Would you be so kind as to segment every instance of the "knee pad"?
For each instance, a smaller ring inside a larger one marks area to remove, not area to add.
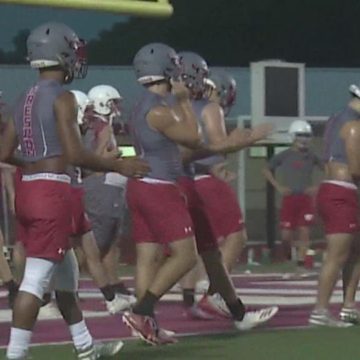
[[[33,295],[42,300],[44,294],[48,289],[53,275],[56,267],[56,263],[48,260],[37,258],[27,258],[26,261],[24,276],[20,286],[19,291],[27,292]]]
[[[79,269],[76,257],[73,248],[67,252],[62,262],[58,264],[54,274],[54,279],[53,283],[55,291],[72,292],[76,292],[78,289],[79,273]]]

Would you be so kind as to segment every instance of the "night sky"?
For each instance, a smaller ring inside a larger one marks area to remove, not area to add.
[[[50,20],[54,20],[64,22],[75,29],[82,37],[88,40],[95,38],[101,29],[110,29],[113,23],[126,20],[126,18],[118,15],[92,11],[87,11],[67,10],[51,8],[22,6],[6,5],[0,4],[0,48],[7,50],[12,50],[12,39],[20,29],[31,29],[42,23]]]

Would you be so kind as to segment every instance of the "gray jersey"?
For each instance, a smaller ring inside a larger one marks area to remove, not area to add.
[[[92,223],[99,217],[121,219],[123,211],[124,195],[124,187],[110,185],[106,183],[107,173],[100,175],[86,169],[83,173],[87,175],[81,180],[85,191],[85,207]],[[88,150],[93,151],[97,149],[99,141],[99,135],[103,129],[110,125],[100,117],[95,114],[90,118],[86,119],[87,129],[83,136],[83,141],[84,145]],[[116,139],[111,135],[107,145],[107,150],[110,151],[116,148]]]
[[[195,174],[208,174],[212,166],[213,166],[222,162],[225,160],[224,156],[218,155],[215,155],[205,158],[194,161],[193,165]],[[204,142],[207,146],[209,144],[209,140],[204,122],[203,123],[202,115],[203,109],[211,102],[205,99],[199,100],[192,100],[193,109],[195,113],[200,127]]]
[[[351,108],[348,106],[341,111],[331,116],[327,122],[324,135],[324,161],[327,162],[333,161],[337,162],[348,163],[344,140],[341,138],[340,133],[341,129],[347,122],[356,120],[360,121],[360,113]]]
[[[279,170],[282,180],[283,185],[291,189],[293,194],[299,194],[303,193],[305,189],[311,186],[312,182],[312,174],[315,166],[321,166],[321,161],[315,154],[310,151],[297,151],[292,149],[288,149],[272,157],[267,165],[271,171]]]
[[[177,144],[158,131],[150,127],[147,121],[147,114],[154,108],[162,106],[169,106],[166,99],[157,94],[150,92],[146,90],[133,109],[130,116],[129,125],[130,132],[135,144],[137,155],[146,160],[151,168],[151,171],[148,176],[149,178],[171,181],[175,181],[182,175],[182,160],[180,151]]]
[[[86,148],[91,151],[96,151],[99,143],[99,135],[109,124],[100,117],[102,116],[96,116],[96,114],[85,120],[87,125],[86,131],[82,134],[82,140],[85,147]],[[107,150],[110,151],[116,148],[117,144],[115,137],[112,134],[107,145]],[[83,169],[84,176],[87,176],[94,173],[94,172],[88,169]]]
[[[57,131],[56,122],[54,111],[54,104],[56,99],[65,91],[60,83],[54,80],[40,80],[23,94],[17,102],[14,109],[14,118],[17,135],[20,143],[22,159],[26,162],[32,162],[51,157],[62,155],[63,151]]]

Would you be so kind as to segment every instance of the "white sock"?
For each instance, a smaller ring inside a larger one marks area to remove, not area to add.
[[[73,341],[75,348],[80,351],[89,348],[93,343],[93,339],[90,333],[89,332],[84,320],[82,320],[82,321],[76,324],[72,325],[69,326],[69,328]]]
[[[29,348],[29,346],[32,334],[32,331],[11,327],[10,339],[9,344],[7,350],[7,359],[21,359],[25,357]]]

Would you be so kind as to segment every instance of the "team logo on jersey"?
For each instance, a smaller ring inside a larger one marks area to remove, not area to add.
[[[301,169],[303,168],[305,163],[303,162],[305,161],[299,160],[295,161],[293,161],[292,166],[293,168],[297,169]]]
[[[304,217],[305,220],[308,221],[312,221],[314,219],[314,215],[312,214],[305,214]]]

